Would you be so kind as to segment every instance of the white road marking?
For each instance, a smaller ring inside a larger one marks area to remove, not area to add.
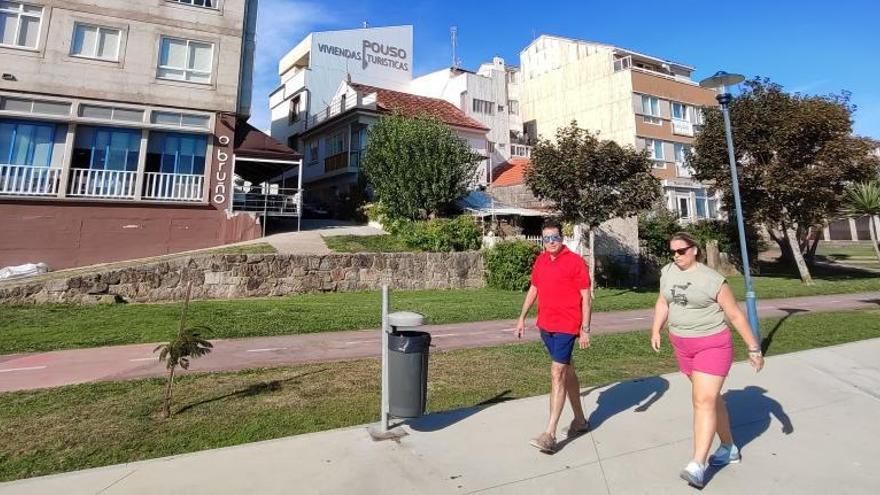
[[[644,320],[649,318],[647,317],[632,317],[628,319],[635,320]]]
[[[32,371],[39,370],[47,368],[47,366],[34,366],[32,367],[13,368],[5,369],[0,369],[0,373],[10,372],[25,371]]]
[[[830,301],[830,303],[839,303],[842,301],[838,300],[834,300]]]
[[[130,362],[137,362],[154,360],[158,361],[158,357],[154,356],[155,357],[137,358],[133,359],[129,359]]]
[[[370,339],[370,340],[350,341],[343,343],[346,345],[353,345],[357,344],[370,343],[379,342],[379,339]]]
[[[248,352],[267,352],[287,349],[287,347],[278,347],[274,348],[270,348],[252,349],[245,351]]]

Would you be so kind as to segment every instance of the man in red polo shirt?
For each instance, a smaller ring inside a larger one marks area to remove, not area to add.
[[[529,443],[545,453],[554,453],[556,448],[556,431],[567,395],[574,413],[574,418],[567,432],[569,437],[588,431],[589,427],[581,404],[579,380],[571,363],[571,357],[575,340],[578,340],[581,350],[590,346],[591,295],[589,274],[583,259],[562,244],[561,227],[557,224],[547,224],[542,231],[544,251],[536,260],[533,267],[530,286],[515,331],[517,338],[521,338],[524,331],[526,315],[537,298],[538,312],[537,324],[543,341],[552,360],[551,369],[550,417],[546,430]]]

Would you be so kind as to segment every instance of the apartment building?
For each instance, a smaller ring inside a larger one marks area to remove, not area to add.
[[[136,2],[117,0],[18,0],[0,2],[0,221],[5,229],[0,241],[0,266],[43,261],[55,269],[212,246],[259,236],[259,220],[234,201],[234,176],[253,183],[262,182],[297,164],[298,155],[246,124],[250,105],[257,0],[147,0]]]
[[[702,122],[700,107],[716,105],[715,92],[701,87],[691,79],[694,67],[610,45],[541,34],[520,53],[521,85],[520,107],[526,135],[531,139],[539,137],[552,138],[559,127],[567,126],[574,120],[582,127],[599,133],[600,137],[648,151],[653,162],[654,174],[662,181],[667,208],[678,213],[683,221],[720,217],[720,194],[709,186],[695,181],[685,159]]]
[[[334,212],[345,212],[351,197],[362,193],[361,172],[361,159],[366,148],[368,130],[382,115],[395,114],[414,117],[433,117],[447,125],[460,138],[467,142],[473,151],[486,153],[488,128],[447,101],[413,94],[346,81],[342,83],[326,109],[309,117],[305,131],[294,135],[298,149],[304,150],[305,160],[303,176],[309,192],[309,200],[329,209]]]
[[[442,69],[414,79],[410,85],[410,92],[417,94],[442,99],[456,106],[469,117],[480,122],[488,129],[486,159],[480,168],[480,174],[477,180],[479,185],[489,185],[494,170],[515,156],[528,156],[529,150],[522,138],[522,125],[519,116],[518,101],[510,96],[512,88],[515,96],[518,92],[517,81],[518,70],[505,64],[503,58],[495,57],[491,63],[483,63],[476,72],[456,67]]]

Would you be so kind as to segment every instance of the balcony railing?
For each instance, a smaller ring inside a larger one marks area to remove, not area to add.
[[[144,181],[143,198],[153,200],[176,201],[201,201],[203,197],[204,175],[163,173],[147,172],[144,177]]]
[[[348,152],[342,152],[325,158],[324,163],[324,167],[325,173],[343,169],[348,167]]]
[[[58,194],[61,170],[56,168],[27,166],[21,165],[0,165],[0,195],[33,196],[53,196]]]
[[[518,144],[511,143],[511,152],[512,156],[523,157],[530,157],[531,151],[531,147],[526,145]]]
[[[72,169],[68,195],[74,197],[108,198],[115,199],[131,199],[135,198],[136,171],[103,170],[95,169]]]

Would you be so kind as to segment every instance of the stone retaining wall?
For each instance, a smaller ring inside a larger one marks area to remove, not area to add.
[[[183,299],[188,279],[193,281],[192,299],[225,299],[336,291],[340,292],[379,289],[384,282],[394,289],[480,288],[484,285],[482,255],[478,252],[454,253],[379,253],[315,255],[213,255],[146,264],[141,266],[60,278],[56,277],[33,281],[7,282],[0,285],[0,304],[64,303],[163,302]]]

